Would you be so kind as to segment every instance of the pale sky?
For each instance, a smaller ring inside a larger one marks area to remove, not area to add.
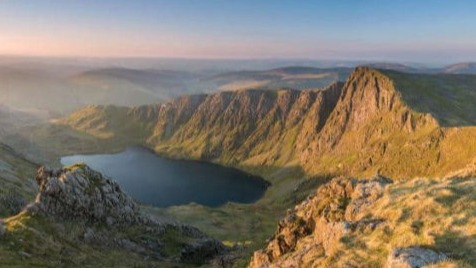
[[[0,55],[108,57],[171,57],[194,58],[297,58],[426,61],[476,61],[476,1],[411,0],[389,1],[380,0],[302,1],[242,0],[238,1],[208,0],[155,1],[141,0],[128,1],[94,0],[68,1],[46,0],[0,0]]]

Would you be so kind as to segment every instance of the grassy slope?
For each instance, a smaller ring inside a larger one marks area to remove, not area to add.
[[[386,72],[394,81],[397,94],[401,94],[403,101],[399,109],[372,118],[360,127],[347,129],[340,144],[331,151],[311,161],[312,169],[305,170],[322,177],[328,174],[346,173],[358,176],[368,176],[378,172],[399,178],[427,175],[444,175],[448,172],[463,168],[475,158],[476,146],[476,129],[471,127],[462,128],[440,127],[434,124],[423,124],[412,131],[405,132],[401,129],[395,129],[395,118],[400,118],[402,112],[411,107],[410,127],[418,125],[419,119],[430,120],[427,115],[420,114],[418,107],[430,107],[439,100],[438,94],[428,99],[416,98],[415,91],[410,89],[409,85],[421,85],[413,75]],[[277,141],[270,140],[255,146],[254,150],[265,152],[264,156],[251,159],[240,164],[234,164],[241,168],[265,176],[273,185],[262,200],[252,205],[231,204],[215,209],[194,205],[175,207],[164,210],[150,208],[150,210],[162,215],[173,216],[187,223],[193,224],[210,234],[231,243],[251,244],[242,254],[241,265],[246,262],[251,251],[264,245],[265,241],[273,232],[276,221],[283,215],[285,209],[300,200],[312,189],[324,180],[305,180],[310,175],[303,172],[299,158],[300,154],[283,169],[284,162],[277,161],[275,166],[263,166],[259,165],[266,153],[276,147]],[[131,139],[125,131],[119,140],[111,138],[125,128],[123,125],[100,125],[105,122],[89,120],[86,125],[77,124],[85,114],[78,114],[77,118],[69,118],[75,123],[75,134],[87,132],[90,137],[98,137],[101,144],[110,144],[109,149],[118,149],[137,140]],[[471,122],[471,116],[444,117],[453,106],[447,104],[444,113],[435,110],[435,118],[449,122]],[[471,97],[470,87],[464,87],[461,100],[466,100]],[[283,144],[291,149],[296,135],[286,134],[291,138]],[[460,80],[454,78],[444,88],[458,87]],[[124,112],[119,112],[113,121],[123,122]],[[188,141],[197,145],[203,144],[203,139],[199,137]],[[176,149],[177,153],[189,143],[185,142]],[[217,160],[221,164],[231,164],[226,161]],[[374,75],[387,77],[377,71]],[[187,154],[197,158],[200,154]],[[140,132],[137,137],[141,137],[146,132]],[[104,148],[99,145],[91,150]],[[472,107],[462,105],[466,107],[471,111]],[[422,80],[431,79],[423,76]],[[436,92],[443,89],[435,88]],[[433,90],[428,87],[423,90]]]
[[[389,71],[384,71],[384,74],[388,76],[396,82],[395,87],[401,92],[404,101],[417,112],[424,113],[431,113],[438,121],[440,125],[444,127],[457,126],[472,126],[476,125],[476,108],[474,104],[476,97],[476,75],[426,74],[405,74]]]
[[[8,233],[2,239],[0,245],[0,260],[2,267],[95,267],[99,266],[104,267],[190,267],[185,264],[178,264],[165,260],[149,260],[138,254],[130,252],[123,248],[98,244],[89,244],[79,241],[84,233],[84,227],[73,221],[56,222],[47,218],[28,215],[23,212],[13,217],[7,218],[4,222]],[[161,252],[165,256],[174,256],[179,254],[181,247],[180,243],[181,239],[186,239],[176,232],[166,231],[161,238],[164,243],[164,247]],[[139,239],[143,238],[144,234],[131,227],[113,231],[113,234],[123,237],[133,237]],[[98,229],[107,232],[111,231],[105,226],[99,226]]]
[[[420,178],[403,182],[399,182],[389,187],[382,198],[364,212],[363,218],[385,219],[388,225],[384,228],[379,228],[373,232],[365,232],[361,235],[350,235],[339,246],[337,253],[329,258],[323,258],[321,264],[326,267],[339,267],[345,263],[359,265],[363,263],[373,267],[381,267],[385,262],[389,252],[395,247],[407,247],[417,245],[434,249],[446,253],[450,259],[438,265],[438,267],[476,267],[476,182],[475,178],[447,179],[449,180]]]
[[[33,179],[37,168],[37,165],[25,159],[16,153],[10,148],[1,144],[0,145],[0,183],[3,187],[0,187],[0,217],[6,216],[11,212],[8,206],[5,202],[12,198],[20,197],[25,201],[29,201],[33,200],[36,189],[36,185]]]

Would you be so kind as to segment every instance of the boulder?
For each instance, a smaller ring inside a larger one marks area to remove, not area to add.
[[[386,268],[417,268],[422,267],[436,263],[447,259],[446,255],[433,251],[433,250],[420,247],[409,247],[405,248],[397,248],[392,251],[389,255],[387,261]]]

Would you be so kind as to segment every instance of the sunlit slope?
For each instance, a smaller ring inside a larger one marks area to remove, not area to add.
[[[343,84],[335,84],[323,90],[242,90],[204,95],[184,96],[162,105],[144,106],[133,109],[111,107],[91,106],[80,110],[59,122],[61,126],[70,128],[79,133],[85,133],[117,148],[129,144],[144,144],[169,157],[201,159],[244,168],[259,173],[265,173],[288,166],[300,169],[307,174],[360,175],[370,176],[380,172],[398,179],[419,176],[443,176],[447,173],[468,168],[476,157],[476,133],[471,103],[474,97],[471,85],[475,78],[471,76],[408,74],[358,67]],[[459,123],[458,127],[448,126],[449,122]]]

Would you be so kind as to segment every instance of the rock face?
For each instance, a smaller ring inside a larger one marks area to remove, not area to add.
[[[69,167],[57,170],[42,167],[37,171],[36,180],[39,186],[39,192],[35,201],[27,206],[24,212],[37,217],[46,217],[50,219],[58,234],[64,234],[66,226],[62,224],[66,222],[75,226],[75,233],[80,234],[69,244],[84,243],[101,248],[119,248],[139,255],[146,259],[157,260],[165,260],[184,263],[188,262],[200,264],[208,261],[226,252],[225,246],[219,241],[209,237],[196,228],[170,221],[164,221],[140,211],[140,206],[133,201],[131,197],[121,190],[118,183],[83,164],[78,164]],[[0,223],[0,236],[5,231]]]
[[[286,217],[280,221],[276,233],[270,241],[266,249],[255,252],[249,267],[303,267],[312,266],[315,257],[332,257],[342,239],[349,235],[365,232],[370,232],[385,225],[385,222],[379,219],[360,218],[361,213],[384,194],[385,187],[393,182],[385,177],[379,177],[369,180],[361,180],[350,178],[338,177],[318,189],[316,193],[287,213]]]
[[[439,78],[375,70],[367,67],[357,67],[344,83],[337,83],[321,90],[305,90],[279,89],[273,90],[251,89],[180,97],[167,103],[130,109],[124,108],[90,107],[73,114],[61,122],[76,130],[100,137],[118,141],[145,145],[170,157],[207,160],[227,165],[258,168],[281,167],[291,162],[311,175],[324,174],[349,175],[367,177],[377,173],[387,174],[396,180],[416,176],[440,176],[465,167],[475,157],[476,145],[465,142],[476,137],[476,130],[469,128],[463,129],[441,127],[440,122],[460,122],[473,123],[474,105],[471,105],[473,81],[460,78],[454,80],[447,75]],[[459,101],[453,101],[453,97],[432,99],[436,96],[448,94],[448,88],[454,88]],[[468,150],[467,155],[457,154],[462,150]],[[445,99],[445,105],[433,105]],[[427,92],[428,88],[434,87],[436,91]],[[461,84],[466,90],[457,91]],[[428,79],[434,82],[427,86]]]
[[[422,267],[436,263],[448,258],[444,254],[436,252],[432,250],[419,247],[409,247],[407,248],[396,248],[389,254],[386,266],[388,268],[417,268]]]
[[[122,191],[116,182],[91,169],[85,165],[78,165],[68,169],[56,170],[52,170],[42,166],[37,172],[36,179],[39,186],[39,191],[34,204],[40,211],[50,216],[61,219],[79,219],[95,223],[101,222],[110,225],[129,225],[142,221],[139,211],[139,207],[132,199],[132,198]]]

